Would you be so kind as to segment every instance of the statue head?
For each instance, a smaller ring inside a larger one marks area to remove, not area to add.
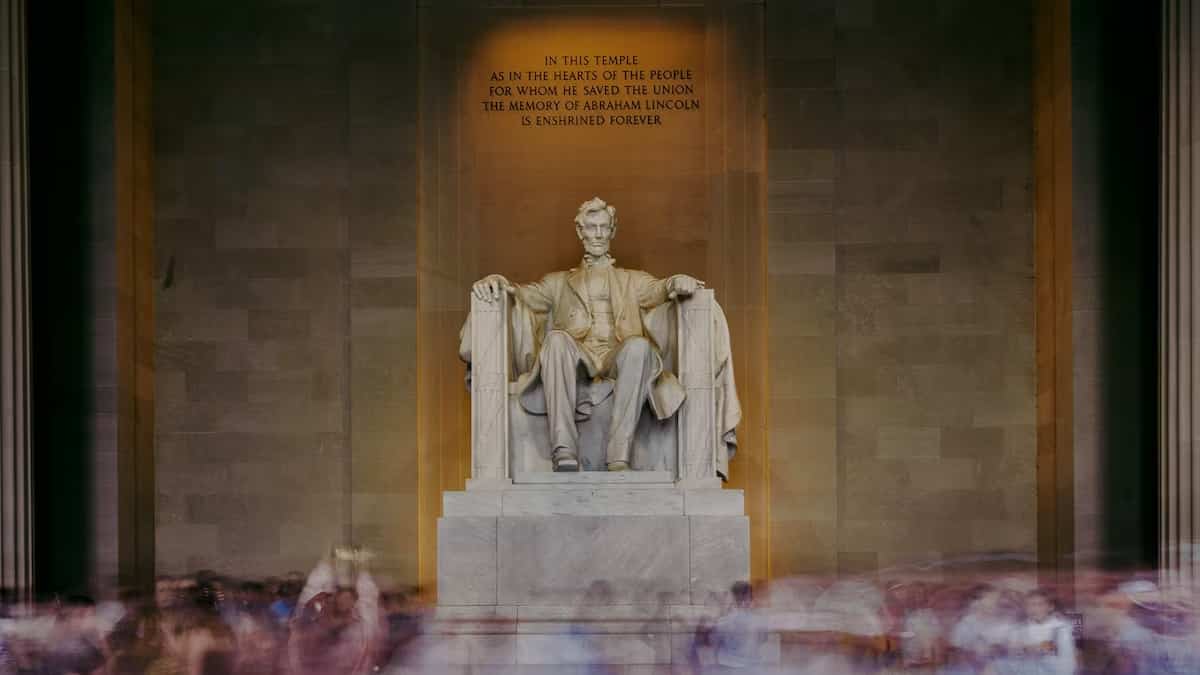
[[[604,256],[608,253],[611,240],[615,235],[617,223],[615,212],[615,208],[597,197],[582,203],[575,219],[577,235],[582,243],[587,254],[594,257]]]

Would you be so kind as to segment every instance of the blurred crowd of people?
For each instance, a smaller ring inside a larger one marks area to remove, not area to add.
[[[1200,673],[1200,624],[1196,597],[1188,588],[1163,587],[1157,574],[1078,573],[1063,589],[1038,585],[1035,574],[941,574],[840,578],[795,577],[757,586],[740,582],[683,621],[666,609],[667,623],[687,647],[674,656],[670,672],[851,673],[918,672],[954,675],[1185,674]],[[426,659],[430,645],[445,635],[471,631],[429,631],[428,625],[443,622],[415,590],[382,591],[362,564],[348,574],[332,556],[306,575],[297,573],[262,581],[239,581],[207,572],[158,580],[153,597],[129,595],[100,602],[79,595],[37,604],[6,602],[0,622],[0,674],[28,674],[291,675],[446,672]],[[587,642],[588,624],[564,617],[573,627],[561,634]],[[596,663],[590,672],[619,673],[621,668]],[[529,672],[555,672],[553,666],[537,666]],[[481,632],[496,635],[495,626]]]
[[[0,675],[102,674],[107,675],[268,675],[279,673],[314,675],[351,675],[381,671],[418,631],[417,602],[404,591],[381,592],[367,570],[354,571],[348,582],[334,557],[321,562],[307,577],[298,572],[262,581],[243,581],[205,571],[187,576],[158,578],[152,598],[126,592],[117,599],[98,602],[86,596],[72,596],[39,603],[5,603],[0,621]]]
[[[735,626],[754,625],[761,645],[777,640],[776,659],[759,657],[754,664],[779,663],[778,672],[835,673],[915,672],[961,675],[1184,674],[1200,674],[1200,597],[1184,586],[1160,587],[1158,574],[1115,574],[1081,571],[1058,587],[1041,584],[1035,573],[901,574],[891,580],[793,578],[775,581],[761,589],[759,601],[739,600],[735,586],[733,606],[712,628],[716,665],[749,666],[744,629],[722,630],[722,622],[734,616]],[[732,658],[722,658],[722,633],[733,636]]]

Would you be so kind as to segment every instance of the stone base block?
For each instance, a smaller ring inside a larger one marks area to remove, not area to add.
[[[557,606],[643,604],[703,604],[749,576],[749,525],[746,516],[556,516],[455,516],[438,519],[438,603],[445,606]]]
[[[497,605],[497,518],[483,517],[439,518],[438,525],[438,585],[440,602],[447,605]]]
[[[594,664],[605,664],[607,673],[664,673],[709,657],[695,651],[692,638],[700,621],[714,621],[731,585],[749,577],[749,530],[741,491],[627,483],[514,486],[503,489],[446,493],[438,531],[438,580],[439,608],[411,653],[416,672],[454,672],[467,667],[471,672],[582,673]],[[777,663],[777,642],[769,640],[763,663]]]
[[[689,596],[690,518],[677,516],[600,517],[582,516],[558,516],[554,517],[505,517],[498,520],[498,595],[500,604],[525,605],[628,604],[643,602],[686,603]]]

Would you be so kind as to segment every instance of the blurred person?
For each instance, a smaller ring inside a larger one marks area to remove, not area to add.
[[[288,578],[282,581],[279,585],[276,596],[269,606],[268,611],[279,626],[286,626],[296,608],[296,604],[302,589],[302,582]]]
[[[14,620],[11,612],[18,600],[16,592],[8,588],[0,588],[0,675],[8,675],[16,673],[17,663],[11,643]]]
[[[332,592],[319,592],[300,609],[292,623],[288,647],[288,660],[293,673],[319,675],[330,673],[360,673],[368,670],[370,644],[362,623],[354,610],[358,597],[353,588],[342,587]]]
[[[597,644],[592,623],[596,615],[593,608],[612,606],[614,594],[610,583],[605,580],[593,580],[575,611],[575,619],[569,624],[567,632],[575,658],[583,667],[583,672],[589,675],[604,675],[614,672],[615,668],[603,663],[604,650]]]
[[[179,594],[179,588],[177,580],[171,576],[161,575],[155,579],[154,594],[154,602],[158,609],[163,610],[171,608],[177,605],[180,599]]]
[[[899,643],[899,660],[904,669],[931,669],[942,662],[944,651],[944,630],[940,619],[929,605],[930,589],[922,581],[893,586],[889,589],[890,605],[895,634]]]
[[[281,632],[269,611],[265,585],[257,582],[243,582],[238,588],[223,617],[232,632],[237,647],[235,668],[238,673],[244,675],[268,675],[276,669],[279,653],[279,645],[282,639]]]
[[[363,568],[368,556],[358,549],[337,549],[334,554],[340,559],[353,561],[357,566],[353,586],[338,586],[333,559],[327,558],[319,562],[310,575],[299,597],[298,609],[292,621],[287,650],[287,661],[292,673],[313,675],[356,674],[369,672],[374,668],[377,642],[380,633],[379,590],[370,574]]]
[[[853,672],[867,672],[877,670],[880,666],[888,647],[885,620],[886,611],[883,594],[878,586],[863,580],[837,580],[819,596],[814,604],[814,613],[823,625],[814,627],[831,637],[834,642],[835,653],[846,660]]]
[[[139,602],[135,596],[125,595],[127,611],[110,633],[108,639],[110,657],[107,671],[109,675],[139,675],[145,672],[150,665],[162,655],[162,640],[159,625],[160,612],[157,607]]]
[[[1139,623],[1148,627],[1154,634],[1154,648],[1151,655],[1149,671],[1166,675],[1194,674],[1200,671],[1200,625],[1197,621],[1194,599],[1190,587],[1163,588],[1160,596],[1154,603],[1136,603],[1133,612]]]
[[[190,606],[200,604],[204,594],[200,586],[200,579],[195,576],[184,576],[177,579],[175,583],[175,591],[178,599],[178,603]]]
[[[416,637],[420,634],[421,622],[419,613],[411,605],[415,594],[399,591],[384,594],[382,599],[383,631],[380,637],[377,656],[375,660],[377,668],[383,668],[390,664],[398,665],[404,661],[404,654]]]
[[[205,612],[212,612],[220,615],[226,607],[226,581],[211,570],[200,570],[190,582],[186,582],[181,586],[182,595],[186,603]]]
[[[276,599],[279,595],[279,591],[285,581],[279,577],[271,576],[261,582],[262,590],[264,596],[267,600],[268,605]]]
[[[74,596],[69,598],[57,608],[55,619],[46,638],[40,671],[44,675],[61,674],[74,674],[83,675],[95,672],[101,668],[107,660],[103,640],[105,636],[98,634],[94,617],[95,604],[90,597]]]
[[[8,616],[4,623],[4,638],[7,645],[15,673],[41,673],[58,621],[59,602],[57,598],[41,598],[37,603],[25,603],[12,605],[8,609]]]
[[[985,672],[997,675],[1072,675],[1076,672],[1077,658],[1072,624],[1056,612],[1054,603],[1045,591],[1035,589],[1027,594],[1024,601],[1024,620],[1014,632],[1008,648],[1009,656],[994,662]]]
[[[1085,609],[1083,642],[1087,648],[1081,649],[1085,670],[1123,675],[1137,675],[1154,672],[1153,662],[1156,648],[1156,635],[1151,629],[1138,621],[1136,609],[1154,604],[1159,594],[1157,586],[1153,582],[1142,580],[1132,580],[1121,584],[1111,591],[1102,594]]]
[[[288,572],[283,579],[283,583],[293,589],[297,599],[299,595],[307,580],[307,576],[301,572],[293,570]]]
[[[7,626],[0,626],[0,675],[16,675],[18,666],[17,659],[13,651],[8,633]]]
[[[694,625],[692,629],[692,635],[687,656],[687,664],[692,672],[701,672],[705,663],[704,654],[710,654],[715,647],[715,622],[726,612],[729,602],[725,598],[727,592],[721,593],[710,591],[703,604],[705,611],[694,617]]]
[[[732,605],[713,625],[711,631],[711,640],[715,649],[715,660],[718,665],[726,669],[752,670],[761,665],[761,650],[767,638],[766,627],[754,608],[753,587],[745,581],[734,582],[730,590]]]
[[[1011,638],[1017,626],[1015,613],[1006,607],[1003,594],[999,589],[987,587],[980,590],[968,606],[966,611],[954,626],[949,635],[949,646],[953,649],[949,673],[981,673],[991,661],[1004,655]]]
[[[199,608],[176,608],[163,612],[158,623],[161,639],[161,651],[145,670],[146,675],[231,675],[234,671],[234,660],[236,645],[232,635],[216,613]]]
[[[222,616],[232,628],[246,618],[271,621],[269,608],[272,598],[267,595],[266,587],[263,583],[255,581],[244,581],[231,585],[227,600],[222,606]]]

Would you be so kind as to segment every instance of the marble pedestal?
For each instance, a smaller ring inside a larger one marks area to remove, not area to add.
[[[443,517],[438,522],[438,611],[426,656],[444,664],[549,666],[590,663],[669,666],[684,659],[698,620],[717,617],[731,584],[749,578],[749,532],[742,491],[708,487],[692,489],[676,485],[668,472],[584,472],[565,474],[541,473],[514,476],[512,486],[444,493]]]

